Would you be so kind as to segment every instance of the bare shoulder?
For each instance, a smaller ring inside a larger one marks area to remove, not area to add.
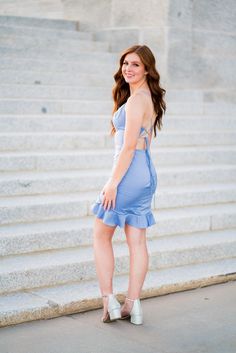
[[[127,103],[129,106],[134,105],[144,105],[144,107],[147,103],[149,98],[148,98],[147,94],[145,94],[141,92],[138,92],[132,95],[128,98]]]
[[[148,96],[145,94],[141,92],[137,92],[129,97],[127,101],[126,108],[128,112],[136,112],[134,113],[140,112],[138,113],[144,115],[144,114],[147,108],[148,102]]]

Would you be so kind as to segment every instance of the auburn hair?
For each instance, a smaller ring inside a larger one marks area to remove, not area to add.
[[[123,52],[120,58],[120,66],[118,70],[114,75],[115,84],[112,90],[112,92],[114,103],[113,110],[113,114],[126,102],[130,95],[129,84],[125,80],[122,74],[122,68],[124,60],[127,54],[136,53],[145,67],[145,69],[148,73],[146,76],[147,83],[149,87],[151,94],[152,100],[154,105],[154,109],[157,115],[154,124],[154,135],[156,138],[156,127],[161,131],[162,123],[162,117],[166,110],[166,104],[163,98],[166,92],[166,90],[160,87],[160,76],[156,68],[156,61],[154,56],[151,50],[145,45],[134,45]],[[112,126],[110,132],[113,136],[116,130],[112,120],[110,121]]]

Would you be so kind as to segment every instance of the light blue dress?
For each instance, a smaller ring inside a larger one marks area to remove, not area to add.
[[[92,204],[91,209],[94,214],[103,221],[106,225],[113,226],[117,225],[123,229],[126,223],[137,228],[146,228],[156,224],[151,208],[151,204],[153,196],[157,187],[157,174],[151,158],[148,136],[148,131],[143,127],[141,127],[140,136],[144,137],[146,141],[146,149],[136,149],[132,160],[130,166],[118,185],[115,205],[115,209],[111,206],[109,210],[105,210],[102,204],[102,191],[98,196],[96,201]],[[116,130],[114,138],[115,148],[114,160],[112,172],[116,164],[119,154],[123,144],[126,117],[125,108],[125,102],[114,114],[112,120]],[[149,131],[152,131],[153,127],[152,125]]]

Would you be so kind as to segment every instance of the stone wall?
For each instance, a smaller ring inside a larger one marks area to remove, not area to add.
[[[172,0],[169,2],[168,17],[168,58],[167,63],[168,81],[174,88],[183,88],[181,87],[208,89],[213,92],[209,96],[209,100],[214,94],[217,99],[230,100],[234,99],[233,89],[236,83],[236,72],[235,68],[236,52],[236,21],[234,9],[235,7],[235,2],[230,0],[210,0],[206,1],[202,0],[195,1],[185,0]]]

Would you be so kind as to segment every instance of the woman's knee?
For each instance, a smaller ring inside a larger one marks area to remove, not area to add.
[[[94,239],[105,241],[110,241],[112,238],[116,227],[112,227],[105,224],[104,224],[102,220],[98,218],[96,218],[94,223],[94,227],[93,232]]]
[[[146,229],[137,228],[127,225],[126,224],[125,230],[126,238],[128,246],[133,248],[134,247],[146,246]]]

